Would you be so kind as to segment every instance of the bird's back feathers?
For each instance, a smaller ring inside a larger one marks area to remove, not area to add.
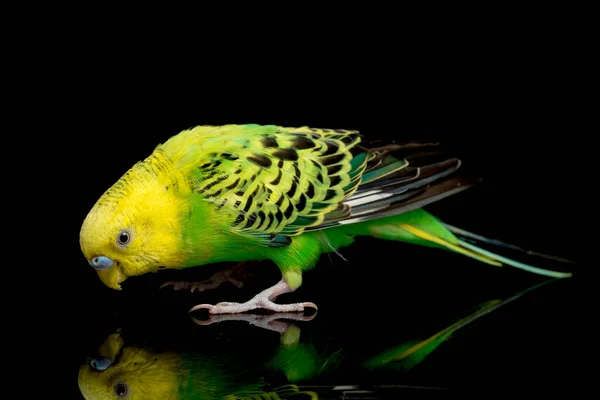
[[[360,146],[361,137],[357,131],[251,125],[226,125],[222,126],[201,126],[182,132],[159,147],[173,162],[177,170],[184,172],[195,195],[213,204],[229,223],[231,231],[243,235],[250,235],[265,245],[279,247],[289,245],[290,237],[306,231],[321,229],[397,214],[419,207],[468,187],[465,180],[449,177],[460,167],[460,159],[439,157],[436,144],[426,143],[395,144],[371,149]]]

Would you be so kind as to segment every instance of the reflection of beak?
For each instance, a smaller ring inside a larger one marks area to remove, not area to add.
[[[99,349],[99,355],[107,358],[111,363],[114,363],[117,355],[121,350],[124,344],[124,340],[122,338],[119,333],[115,333],[108,336],[102,344]]]
[[[116,262],[109,267],[103,270],[97,270],[98,275],[100,279],[107,287],[118,290],[122,290],[121,289],[120,283],[127,279],[126,274],[123,274],[120,264]]]
[[[103,393],[106,391],[104,379],[99,379],[100,374],[106,373],[93,368],[89,362],[80,366],[78,377],[78,383],[80,391],[85,399],[102,399],[107,398]],[[111,365],[115,365],[124,345],[124,341],[117,332],[107,337],[99,349],[99,355],[104,361],[108,361]],[[110,366],[106,370],[110,375]]]

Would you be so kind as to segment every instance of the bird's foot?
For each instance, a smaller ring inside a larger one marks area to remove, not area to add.
[[[217,288],[222,284],[227,282],[231,283],[238,288],[241,288],[244,284],[242,281],[236,278],[245,278],[245,275],[242,271],[242,267],[244,263],[240,263],[228,269],[215,272],[211,277],[203,281],[195,282],[180,282],[170,281],[166,282],[160,286],[160,290],[165,287],[172,286],[174,290],[191,290],[191,292],[198,291],[200,292]]]
[[[205,326],[225,321],[244,321],[260,328],[278,332],[282,334],[286,333],[291,327],[295,326],[293,323],[281,320],[305,321],[309,321],[315,318],[316,314],[308,316],[296,313],[278,313],[267,315],[262,315],[246,313],[247,314],[230,314],[210,315],[208,320],[203,320],[192,318],[195,323],[199,325]]]
[[[258,294],[248,301],[243,303],[222,302],[215,305],[205,304],[197,305],[188,311],[191,312],[200,309],[207,309],[210,314],[233,314],[242,313],[256,309],[263,309],[281,313],[298,312],[302,312],[306,308],[313,308],[317,311],[317,307],[313,302],[308,302],[289,304],[277,304],[272,301],[277,297],[282,294],[291,292],[292,290],[284,280],[280,280],[282,281]]]

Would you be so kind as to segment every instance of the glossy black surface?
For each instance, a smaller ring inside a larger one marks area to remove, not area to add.
[[[152,274],[128,281],[120,293],[104,287],[81,254],[77,240],[82,220],[98,197],[135,162],[146,157],[160,143],[185,128],[200,124],[252,123],[358,129],[369,139],[393,140],[414,137],[441,140],[464,158],[464,166],[486,178],[484,184],[426,208],[453,225],[528,248],[580,261],[572,270],[579,272],[591,268],[584,260],[578,227],[588,219],[580,207],[581,130],[577,122],[582,109],[573,106],[566,71],[553,61],[570,55],[569,45],[553,30],[504,28],[466,32],[433,31],[411,44],[412,51],[403,54],[393,42],[378,52],[367,46],[308,57],[295,50],[292,64],[304,64],[278,79],[259,78],[244,66],[257,55],[244,58],[236,72],[217,76],[200,68],[195,78],[163,87],[150,80],[132,79],[142,66],[129,69],[120,64],[112,74],[90,73],[77,80],[69,73],[62,86],[55,81],[43,93],[67,93],[60,99],[47,95],[42,97],[53,134],[40,164],[53,168],[51,185],[52,205],[43,211],[49,218],[35,235],[45,249],[36,249],[37,276],[24,269],[18,279],[37,282],[36,305],[28,306],[36,350],[26,358],[27,372],[50,354],[53,361],[40,364],[63,398],[81,398],[77,385],[77,370],[109,334],[120,328],[132,341],[175,350],[225,352],[230,342],[238,355],[247,360],[261,353],[265,360],[279,345],[279,334],[240,322],[223,322],[209,326],[196,325],[186,311],[195,304],[244,299],[278,279],[277,271],[269,264],[252,276],[242,290],[225,285],[212,292],[192,294],[157,288],[167,279],[200,279],[209,273],[202,269]],[[340,251],[347,260],[325,255],[316,269],[306,274],[303,288],[280,299],[288,301],[313,301],[320,306],[315,320],[295,323],[301,330],[301,339],[315,344],[317,354],[328,355],[340,350],[347,359],[326,375],[311,377],[305,384],[338,385],[388,384],[491,391],[547,390],[556,387],[571,390],[580,386],[581,355],[574,343],[582,344],[582,280],[579,276],[542,287],[460,329],[413,370],[406,372],[363,372],[360,361],[410,339],[425,339],[466,316],[485,301],[507,298],[546,279],[507,267],[496,268],[447,252],[361,237],[352,247]],[[269,71],[282,72],[280,66],[262,62]],[[186,89],[184,98],[168,89]],[[368,69],[357,66],[368,58]]]

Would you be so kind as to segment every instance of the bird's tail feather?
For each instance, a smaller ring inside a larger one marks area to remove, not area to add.
[[[519,252],[530,256],[542,258],[559,262],[564,263],[574,264],[574,261],[559,257],[525,249],[512,244],[509,244],[496,239],[487,238],[482,236],[445,223],[442,224],[457,237],[474,245],[491,245]]]
[[[556,278],[564,278],[571,277],[573,273],[545,269],[526,264],[484,249],[456,236],[456,242],[453,243],[449,241],[433,235],[413,225],[406,223],[401,223],[397,226],[422,239],[434,243],[441,247],[444,247],[450,250],[492,265],[499,266],[507,265],[540,275]],[[467,232],[444,224],[453,234],[453,230],[460,232],[465,236]],[[496,241],[479,236],[481,243],[491,243],[496,244]],[[497,242],[499,245],[513,247],[517,247],[501,242]],[[541,254],[523,250],[521,251],[531,254]],[[471,233],[470,239],[474,240],[475,235]],[[547,258],[552,256],[543,255]]]

